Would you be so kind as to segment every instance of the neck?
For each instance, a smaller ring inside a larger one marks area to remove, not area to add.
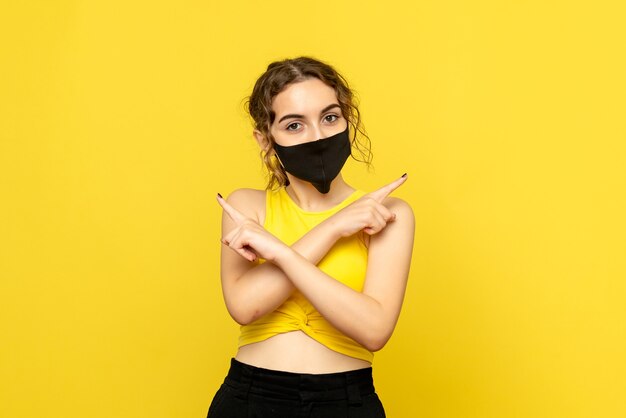
[[[294,202],[302,209],[308,211],[321,211],[332,208],[343,201],[355,190],[343,180],[341,173],[332,181],[329,192],[325,194],[320,193],[312,184],[303,180],[297,178],[287,173],[288,178],[290,183],[286,190]]]

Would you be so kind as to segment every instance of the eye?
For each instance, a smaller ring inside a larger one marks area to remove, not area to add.
[[[337,120],[338,118],[338,116],[334,114],[328,114],[330,115],[326,115],[324,118],[325,121],[331,123]]]
[[[301,123],[295,122],[288,124],[286,128],[289,131],[293,131],[297,130],[300,124]]]

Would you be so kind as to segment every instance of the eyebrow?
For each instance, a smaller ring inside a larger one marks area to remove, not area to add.
[[[293,118],[304,118],[304,115],[298,114],[289,114],[284,116],[277,122],[279,123],[286,119]],[[326,106],[324,109],[321,110],[320,114],[322,114],[333,108],[337,107],[341,107],[337,103]]]

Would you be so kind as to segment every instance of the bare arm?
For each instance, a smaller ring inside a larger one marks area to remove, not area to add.
[[[382,348],[391,336],[398,319],[406,288],[413,245],[414,227],[414,217],[410,206],[402,200],[394,199],[389,204],[389,208],[397,214],[396,220],[370,239],[367,273],[363,292],[358,292],[329,276],[296,252],[286,246],[277,255],[273,262],[280,267],[290,280],[328,321],[339,330],[359,343],[369,350],[376,351]]]
[[[248,283],[247,287],[238,289],[241,294],[247,294],[257,310],[277,291],[285,291],[285,298],[296,286],[335,327],[373,351],[382,348],[391,335],[398,318],[405,290],[413,244],[414,220],[412,211],[407,203],[398,199],[386,199],[389,209],[381,203],[388,194],[404,182],[403,177],[378,190],[363,197],[329,218],[307,237],[312,239],[317,233],[324,244],[323,255],[340,236],[349,236],[362,230],[371,235],[367,275],[363,292],[357,292],[322,272],[315,265],[321,256],[313,263],[304,256],[269,233],[256,221],[242,214],[227,202],[219,200],[232,224],[233,228],[223,241],[239,254],[230,252],[238,266],[248,266],[246,272],[252,268],[246,260],[255,261],[257,253],[271,262],[254,268],[273,265],[282,272],[280,283],[266,282],[269,287]],[[224,283],[231,290],[238,288],[232,284],[244,275],[236,276],[237,271],[231,270],[235,278]],[[258,295],[255,291],[269,291],[257,300],[252,299]],[[228,290],[225,286],[225,300],[232,301],[235,297],[228,298]],[[281,303],[285,299],[276,298],[274,303]],[[257,276],[262,281],[267,276]],[[300,243],[307,243],[304,236]],[[397,212],[400,221],[395,221]]]
[[[222,246],[221,253],[221,275],[223,295],[228,310],[233,319],[240,324],[247,324],[272,311],[282,304],[294,290],[294,286],[281,269],[272,263],[259,263],[256,256],[252,251],[248,253],[249,259],[244,258],[241,253],[237,253],[227,246]],[[332,225],[326,222],[322,222],[304,235],[290,247],[310,263],[315,266],[326,254],[335,243],[339,237],[331,231]],[[228,197],[227,202],[234,207],[249,209],[240,211],[250,219],[258,218],[255,213],[264,202],[259,196],[253,197],[255,191],[247,189],[239,189]],[[222,230],[225,237],[235,229],[238,224],[224,211],[222,218]]]

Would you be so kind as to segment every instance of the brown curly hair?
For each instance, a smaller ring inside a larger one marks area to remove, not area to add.
[[[335,90],[338,102],[343,116],[351,127],[352,157],[356,160],[366,163],[370,168],[372,159],[371,142],[362,124],[357,101],[354,91],[349,88],[347,80],[331,66],[314,58],[304,56],[296,58],[272,62],[256,82],[252,92],[245,102],[246,109],[253,121],[254,129],[259,131],[269,146],[261,150],[260,155],[264,165],[268,171],[267,189],[273,189],[289,184],[285,171],[276,157],[274,150],[275,141],[270,132],[270,128],[275,118],[275,114],[272,109],[272,99],[290,84],[303,81],[312,78],[317,78]],[[354,156],[355,151],[359,154],[358,158]]]

